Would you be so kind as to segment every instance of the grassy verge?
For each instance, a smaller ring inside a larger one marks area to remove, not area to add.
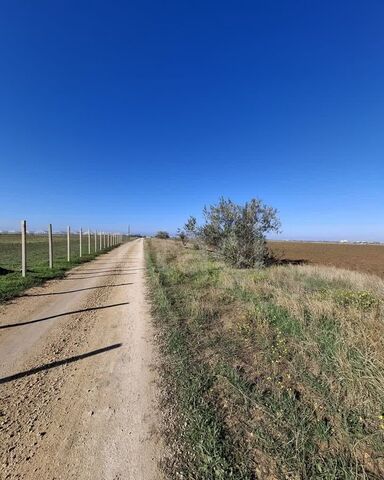
[[[39,285],[50,279],[63,277],[65,272],[78,265],[92,260],[98,256],[111,250],[116,247],[111,247],[92,254],[86,254],[81,257],[75,257],[72,261],[68,262],[63,259],[56,260],[53,269],[48,269],[46,261],[42,262],[34,262],[32,267],[27,271],[27,275],[23,278],[18,270],[17,272],[12,271],[8,273],[0,274],[0,303],[11,299],[21,294],[28,288]]]
[[[384,362],[384,329],[383,316],[384,282],[376,277],[326,267],[280,266],[260,271],[233,270],[201,251],[186,249],[174,241],[151,240],[147,245],[147,258],[155,318],[159,320],[160,340],[164,354],[165,401],[171,415],[165,424],[171,453],[165,466],[170,478],[203,479],[384,479]]]

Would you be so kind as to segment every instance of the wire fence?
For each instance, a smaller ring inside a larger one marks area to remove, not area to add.
[[[81,259],[88,260],[98,254],[109,250],[128,240],[128,235],[119,233],[85,230],[73,231],[68,227],[67,232],[53,232],[50,236],[50,228],[45,233],[28,233],[26,224],[23,220],[20,233],[0,233],[0,269],[1,273],[21,272],[24,277],[28,271],[49,268],[54,269],[69,263],[77,263]],[[23,259],[23,249],[25,249],[25,259]]]

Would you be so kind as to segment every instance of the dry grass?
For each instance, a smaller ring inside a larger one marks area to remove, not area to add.
[[[183,399],[183,418],[188,420],[182,435],[186,445],[175,462],[185,478],[332,479],[384,479],[384,361],[384,330],[383,315],[384,281],[377,277],[329,267],[298,265],[277,266],[262,270],[238,270],[229,268],[205,253],[184,248],[172,241],[153,241],[150,246],[152,263],[167,302],[167,309],[177,320],[170,327],[183,338],[183,351],[188,358],[188,378],[199,378],[204,387],[191,394],[187,382],[178,387],[186,390]],[[207,435],[211,440],[208,446],[204,442],[204,427],[188,437],[188,424],[193,424],[188,402],[196,403],[196,394],[202,399],[204,408],[215,420],[217,438]],[[207,456],[200,455],[194,443],[202,443]],[[180,352],[170,351],[173,360]],[[173,377],[174,387],[180,379]],[[193,457],[184,454],[193,450]],[[220,443],[223,447],[217,456]]]

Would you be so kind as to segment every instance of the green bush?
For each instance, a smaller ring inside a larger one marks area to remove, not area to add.
[[[266,205],[260,200],[254,198],[242,205],[236,204],[228,199],[221,198],[217,204],[205,207],[203,212],[205,223],[199,227],[195,218],[191,216],[184,227],[183,234],[188,237],[218,252],[230,265],[240,268],[249,268],[263,266],[268,258],[268,251],[266,241],[266,234],[273,231],[278,232],[280,227],[280,222],[275,209]]]

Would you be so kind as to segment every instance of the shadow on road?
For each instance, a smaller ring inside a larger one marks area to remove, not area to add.
[[[126,268],[122,269],[85,269],[81,271],[76,271],[68,273],[68,277],[70,276],[81,275],[89,273],[91,274],[94,273],[109,273],[114,274],[129,273],[133,271],[145,270],[143,269],[145,268]]]
[[[127,302],[123,302],[123,303],[94,307],[82,309],[79,310],[66,312],[39,319],[27,321],[19,323],[3,325],[0,325],[0,329],[3,329],[17,327],[27,325],[44,321],[64,316],[74,314],[110,308],[121,306],[130,304]]]
[[[96,271],[90,270],[83,270],[85,271],[77,272],[72,272],[68,274],[67,275],[68,278],[76,279],[78,275],[79,276],[81,275],[102,274],[110,274],[111,276],[116,275],[126,274],[131,272],[128,270],[94,270]]]
[[[91,272],[90,275],[85,277],[83,275],[82,277],[72,276],[62,279],[62,281],[70,281],[86,279],[86,280],[96,278],[103,277],[122,276],[132,275],[136,274],[136,272],[122,273],[99,274],[93,275],[93,272]],[[84,272],[80,273],[83,274],[83,273]]]
[[[121,347],[123,343],[117,343],[106,347],[91,351],[86,353],[71,357],[61,360],[56,361],[46,364],[40,366],[29,370],[17,373],[6,377],[0,378],[0,384],[3,384],[9,382],[47,370],[64,365],[68,364],[96,355]]]
[[[23,296],[27,297],[36,297],[47,296],[58,295],[67,294],[90,290],[104,288],[120,287],[121,286],[133,285],[132,281],[129,283],[125,283],[109,285],[105,285],[93,287],[90,287],[79,289],[67,291],[57,292],[48,293],[34,294],[27,294]]]

